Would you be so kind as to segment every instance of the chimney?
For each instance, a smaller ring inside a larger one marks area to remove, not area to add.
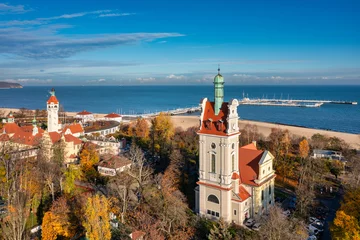
[[[256,141],[252,141],[252,142],[255,146],[256,148],[257,146],[257,142]]]

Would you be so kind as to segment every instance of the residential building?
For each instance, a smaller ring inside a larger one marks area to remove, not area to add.
[[[120,123],[122,120],[122,116],[116,113],[112,113],[108,114],[104,116],[104,120],[109,121],[116,121]]]
[[[343,158],[342,152],[330,150],[314,149],[312,154],[311,157],[316,159],[317,158],[322,158],[330,160],[336,160],[345,161],[344,156]]]
[[[117,156],[109,154],[105,154],[100,156],[100,160],[97,168],[99,173],[103,175],[110,176],[115,176],[120,173],[130,168],[132,163],[131,160],[128,159],[123,156]]]
[[[92,113],[85,110],[83,110],[83,111],[76,114],[75,118],[80,119],[81,119],[81,122],[86,123],[84,122],[95,121],[94,115]]]

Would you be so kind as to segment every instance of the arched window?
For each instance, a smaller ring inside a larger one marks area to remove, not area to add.
[[[214,195],[209,195],[208,197],[208,201],[211,202],[218,204],[219,204],[219,202],[218,198]]]
[[[232,154],[232,171],[235,171],[235,154]]]
[[[211,154],[211,172],[214,173],[216,172],[216,168],[215,170],[216,166],[216,158],[215,154]]]

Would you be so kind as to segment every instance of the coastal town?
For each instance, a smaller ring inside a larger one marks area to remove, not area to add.
[[[1,232],[4,237],[19,233],[20,239],[83,239],[174,239],[178,238],[193,239],[276,239],[271,237],[276,233],[283,239],[328,239],[330,233],[334,236],[343,236],[347,231],[339,221],[348,221],[344,209],[354,202],[342,202],[339,210],[341,198],[354,194],[347,189],[359,187],[359,153],[341,139],[316,133],[309,138],[293,134],[288,129],[272,128],[268,137],[259,131],[255,123],[240,127],[238,109],[239,101],[235,99],[225,102],[224,79],[219,70],[214,79],[214,99],[203,98],[200,103],[200,125],[194,125],[186,129],[175,126],[176,122],[184,127],[186,116],[174,118],[165,113],[145,118],[125,119],[116,113],[98,115],[84,110],[70,116],[60,110],[61,99],[57,98],[55,89],[51,90],[49,99],[44,99],[45,110],[21,110],[3,115],[0,132],[1,154]]]

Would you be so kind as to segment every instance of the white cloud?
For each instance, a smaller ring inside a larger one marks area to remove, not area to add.
[[[166,78],[171,79],[182,79],[187,78],[183,75],[177,75],[171,74],[167,76],[166,77]]]
[[[286,79],[284,77],[278,76],[271,76],[271,79],[278,80]]]
[[[136,78],[136,80],[142,83],[148,82],[152,82],[156,80],[156,78],[152,77],[148,77],[150,78]]]
[[[29,78],[19,78],[17,79],[5,79],[2,81],[17,83],[51,83],[52,81],[52,79],[45,79]]]
[[[162,44],[164,44],[168,42],[166,41],[160,41],[157,43]]]
[[[24,13],[32,10],[29,9],[25,9],[24,5],[9,5],[4,3],[0,3],[0,15],[3,14],[19,14]]]
[[[20,20],[4,21],[0,22],[0,26],[14,26],[35,25],[39,25],[46,24],[54,20],[65,19],[69,19],[82,17],[88,15],[97,15],[100,17],[108,17],[123,16],[127,16],[135,14],[133,13],[115,13],[111,10],[96,10],[98,11],[78,12],[80,13],[65,14],[57,16],[50,17],[44,18],[38,18],[31,20]]]
[[[105,82],[107,80],[103,78],[100,79],[98,79],[98,82]]]
[[[136,15],[133,13],[108,13],[106,14],[101,14],[97,17],[114,17],[125,16]]]

